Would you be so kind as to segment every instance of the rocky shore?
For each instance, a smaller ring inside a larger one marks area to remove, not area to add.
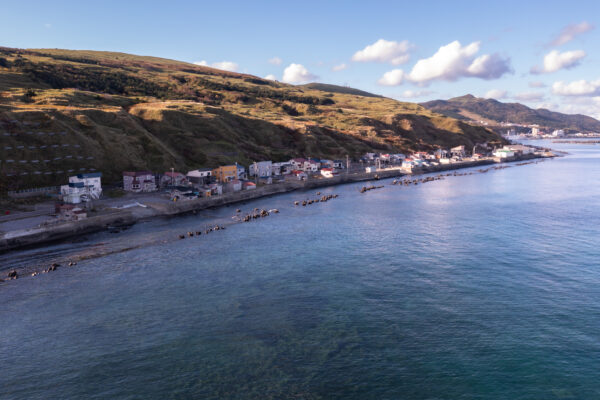
[[[289,181],[260,187],[254,190],[230,193],[219,196],[177,202],[149,204],[144,210],[128,209],[115,210],[107,214],[89,217],[79,221],[70,221],[54,225],[11,231],[5,233],[0,239],[0,254],[9,251],[24,247],[38,245],[105,230],[115,226],[130,225],[143,220],[158,217],[167,217],[256,199],[264,197],[297,190],[307,190],[316,188],[356,182],[397,177],[407,175],[406,171],[399,169],[385,169],[370,173],[364,172],[348,174],[343,173],[332,178],[324,179],[314,179],[306,181]],[[491,159],[442,165],[422,171],[414,171],[412,174],[438,172],[494,164],[498,163]],[[546,157],[527,155],[511,161],[515,162]]]

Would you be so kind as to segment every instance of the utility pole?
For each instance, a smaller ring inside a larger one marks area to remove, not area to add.
[[[349,160],[349,156],[347,153],[346,158],[346,163],[347,175],[349,172],[350,164]]]

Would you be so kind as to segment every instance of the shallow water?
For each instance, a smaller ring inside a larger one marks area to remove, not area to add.
[[[0,258],[2,265],[27,266],[46,265],[51,261],[91,256],[72,268],[0,284],[0,399],[104,398],[109,399],[255,398],[436,399],[600,399],[600,146],[551,144],[553,148],[570,151],[569,157],[405,187],[389,186],[360,195],[361,183],[322,189],[322,194],[337,193],[339,198],[306,207],[293,207],[293,201],[317,197],[314,192],[286,194],[243,204],[240,209],[277,208],[282,212],[250,223],[232,224],[236,206],[210,210],[193,215],[141,223],[119,234],[102,233],[45,248],[11,253]],[[178,241],[177,234],[219,223],[228,229]]]

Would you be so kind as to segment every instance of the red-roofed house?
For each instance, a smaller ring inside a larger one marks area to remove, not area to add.
[[[160,187],[169,186],[177,186],[186,185],[188,182],[185,175],[179,172],[165,172],[160,180]]]
[[[332,178],[335,176],[339,175],[339,173],[335,172],[334,168],[322,168],[321,171],[321,175],[326,178]]]

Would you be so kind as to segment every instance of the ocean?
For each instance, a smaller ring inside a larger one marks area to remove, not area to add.
[[[378,181],[386,187],[360,194],[361,183],[319,189],[323,195],[338,194],[338,198],[304,207],[292,204],[297,200],[320,197],[314,192],[294,192],[185,216],[144,222],[119,233],[104,232],[44,247],[13,252],[0,256],[2,276],[12,267],[42,268],[57,260],[63,264],[57,271],[0,284],[0,399],[511,399],[600,399],[600,146],[534,142],[570,153],[564,157],[480,173],[477,168],[457,171],[472,173],[412,186],[391,185],[391,179]],[[233,221],[237,207],[247,213],[254,208],[279,209],[279,213],[243,224]],[[217,224],[227,229],[180,240],[177,235]],[[64,266],[69,259],[81,259],[74,268]]]

